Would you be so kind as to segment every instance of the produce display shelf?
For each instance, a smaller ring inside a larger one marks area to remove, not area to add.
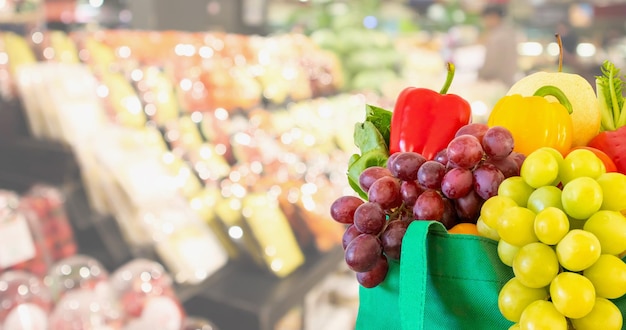
[[[233,260],[200,284],[176,286],[177,294],[189,314],[207,318],[223,329],[273,329],[277,322],[293,308],[302,306],[306,295],[329,274],[338,269],[343,259],[343,249],[339,246],[325,253],[305,249],[306,263],[286,278],[278,278],[269,272],[263,270],[248,259]],[[0,143],[0,187],[24,192],[34,183],[43,182],[60,187],[66,198],[65,207],[79,247],[79,253],[91,256],[100,261],[105,268],[112,271],[126,262],[139,257],[160,261],[153,249],[134,249],[126,242],[116,220],[111,216],[97,214],[91,210],[80,177],[80,172],[75,157],[70,148],[62,144],[25,137],[18,137]]]

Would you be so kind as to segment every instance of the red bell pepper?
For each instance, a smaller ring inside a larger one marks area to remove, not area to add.
[[[442,89],[439,93],[430,89],[410,87],[403,90],[397,98],[392,117],[390,133],[390,153],[413,151],[419,153],[427,159],[432,160],[438,152],[444,149],[454,137],[458,129],[470,122],[471,118],[471,108],[468,102],[460,96],[453,94],[446,94],[454,75],[454,65],[449,62],[447,79]]]
[[[589,142],[588,146],[601,150],[611,158],[618,172],[626,174],[626,126],[623,126],[618,129],[611,131],[605,131],[600,133]]]

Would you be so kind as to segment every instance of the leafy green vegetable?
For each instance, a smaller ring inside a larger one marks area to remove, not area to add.
[[[614,130],[622,126],[626,125],[626,111],[623,111],[624,105],[624,98],[622,94],[622,90],[624,82],[621,78],[620,71],[613,63],[607,60],[601,67],[602,76],[596,76],[596,88],[598,99],[600,103],[601,117],[601,131],[607,131]]]
[[[391,124],[392,112],[382,108],[371,105],[366,105],[366,121],[372,122],[376,128],[382,136],[388,150],[390,135],[390,130]]]
[[[391,112],[381,108],[369,105],[366,105],[366,117],[364,123],[355,123],[353,137],[355,145],[359,148],[361,155],[355,154],[351,156],[348,166],[348,181],[353,190],[359,194],[362,198],[367,199],[367,194],[359,187],[359,178],[361,173],[367,168],[374,166],[385,166],[389,155],[388,149],[391,120]]]
[[[368,121],[363,122],[355,124],[354,129],[354,140],[355,144],[360,150],[362,155],[372,150],[379,150],[388,151],[387,146],[382,135],[372,122]]]
[[[360,156],[361,155],[356,154],[352,154],[350,158],[348,163],[348,167],[353,166],[351,165],[355,163],[355,162],[359,160]]]
[[[367,168],[374,166],[385,166],[388,158],[388,153],[384,150],[377,149],[373,149],[365,153],[357,160],[349,166],[348,171],[348,180],[350,185],[362,198],[367,199],[367,194],[360,188],[359,183],[359,177],[362,172]]]

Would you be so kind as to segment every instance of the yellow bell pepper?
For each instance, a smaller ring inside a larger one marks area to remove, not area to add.
[[[543,86],[537,90],[533,96],[525,97],[518,94],[503,97],[495,105],[488,119],[488,127],[503,126],[510,131],[514,139],[514,151],[527,155],[540,147],[553,147],[564,155],[571,149],[573,130],[570,115],[572,111],[571,105],[562,91],[554,86]],[[551,102],[546,99],[547,94],[554,96],[560,102]]]

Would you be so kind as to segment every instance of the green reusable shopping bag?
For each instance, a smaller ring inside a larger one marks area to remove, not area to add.
[[[356,327],[359,330],[371,329],[376,330],[433,330],[448,329],[457,330],[508,329],[513,323],[501,316],[497,303],[499,290],[513,275],[511,268],[503,264],[499,259],[497,253],[497,243],[489,239],[472,235],[448,234],[441,223],[434,221],[413,221],[405,235],[402,248],[401,262],[391,261],[387,279],[380,285],[372,289],[360,288],[360,304]],[[626,314],[626,297],[616,301],[624,316]]]

